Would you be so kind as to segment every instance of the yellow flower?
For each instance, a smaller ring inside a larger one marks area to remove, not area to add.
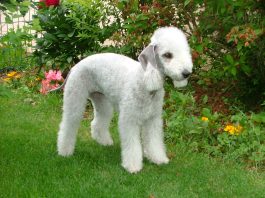
[[[233,135],[234,135],[235,131],[235,127],[232,125],[228,125],[224,128],[224,132],[225,131]]]
[[[240,135],[238,134],[242,131],[243,127],[239,125],[239,124],[235,126],[230,124],[228,125],[224,128],[224,132],[225,131],[232,135]]]
[[[206,122],[210,120],[206,117],[201,117],[201,120]]]
[[[7,78],[9,77],[2,79],[6,82],[8,82],[12,79],[11,78]]]
[[[9,77],[13,77],[17,75],[18,73],[14,71],[11,72],[6,75]]]
[[[21,73],[15,72],[17,71],[13,71],[7,74],[7,78],[5,79],[8,79],[4,81],[10,81],[12,79],[18,79],[22,77]]]

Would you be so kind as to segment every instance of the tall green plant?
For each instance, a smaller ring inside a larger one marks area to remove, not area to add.
[[[19,29],[15,30],[11,29],[4,36],[0,37],[0,68],[8,67],[13,66],[11,67],[24,68],[28,66],[29,66],[29,59],[26,48],[31,44],[27,44],[31,42],[33,38],[31,34],[25,29]]]
[[[54,67],[59,67],[63,68],[67,66],[71,66],[76,63],[81,59],[90,54],[96,53],[102,51],[102,44],[109,35],[109,31],[107,31],[106,27],[100,25],[105,19],[101,12],[102,4],[94,1],[90,2],[89,6],[86,6],[77,2],[73,2],[63,1],[60,6],[40,9],[38,12],[37,17],[39,21],[40,32],[43,34],[40,38],[37,38],[37,48],[34,54],[36,57],[40,59],[40,65],[50,65]]]
[[[17,19],[24,16],[28,12],[31,5],[32,5],[30,1],[26,0],[25,1],[21,1],[9,0],[11,1],[1,2],[0,5],[1,15],[4,16],[4,23],[0,24],[0,28],[2,29],[2,25],[9,25],[7,32],[0,37],[0,68],[9,68],[10,66],[18,68],[23,68],[27,67],[30,63],[27,52],[27,48],[32,46],[31,42],[33,38],[32,34],[30,32],[30,27],[24,22],[23,26],[14,24]]]

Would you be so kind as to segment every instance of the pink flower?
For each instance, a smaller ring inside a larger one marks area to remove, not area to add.
[[[57,81],[55,80],[62,81],[63,80],[61,71],[51,70],[48,71],[50,72],[45,72],[45,78],[48,80],[54,80]]]
[[[50,90],[58,88],[60,86],[57,82],[54,84],[50,83],[52,82],[46,79],[44,80],[42,80],[42,85],[40,91],[42,94],[46,95]]]
[[[49,72],[45,72],[45,78],[47,79],[42,80],[41,85],[42,85],[40,91],[43,94],[47,94],[50,90],[58,88],[60,86],[58,82],[63,81],[63,79],[61,71],[49,70]]]
[[[42,84],[40,91],[41,93],[46,95],[48,92],[50,88],[50,80],[45,79],[44,81],[43,79],[41,84]]]
[[[56,80],[58,81],[62,81],[63,79],[61,71],[59,71],[61,70],[57,71],[56,76]]]
[[[45,77],[46,79],[51,81],[52,80],[56,77],[55,76],[56,72],[55,74],[53,70],[49,70],[49,72],[45,72]]]

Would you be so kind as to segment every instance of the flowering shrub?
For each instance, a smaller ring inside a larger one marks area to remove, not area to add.
[[[164,113],[165,121],[165,136],[168,143],[183,145],[193,151],[206,153],[208,155],[225,159],[231,159],[240,162],[244,162],[251,166],[261,167],[265,165],[265,113],[247,115],[241,112],[235,112],[234,115],[226,115],[216,112],[212,112],[210,108],[198,106],[190,93],[185,94],[177,92],[167,87],[169,94],[165,103],[165,109]]]
[[[63,82],[64,79],[63,79],[61,71],[49,70],[49,72],[45,72],[45,79],[43,79],[41,83],[41,87],[40,92],[43,94],[47,94],[50,90],[58,88],[61,85],[58,83]]]
[[[199,11],[194,13],[194,16],[198,22],[193,29],[193,33],[190,40],[192,44],[195,65],[207,71],[200,71],[200,81],[206,84],[209,79],[213,83],[220,83],[220,81],[226,81],[231,90],[235,93],[238,99],[248,105],[251,103],[254,105],[261,104],[265,99],[264,95],[265,91],[264,87],[265,79],[264,65],[265,55],[265,31],[264,27],[265,21],[264,2],[257,0],[251,0],[229,1],[225,0],[219,1],[199,1],[186,1],[188,5],[203,8]],[[251,99],[255,94],[255,102]]]

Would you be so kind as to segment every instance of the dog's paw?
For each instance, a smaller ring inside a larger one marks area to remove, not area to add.
[[[167,157],[163,157],[163,158],[152,160],[154,163],[158,165],[167,164],[169,163],[169,159]]]
[[[74,151],[74,149],[67,147],[63,148],[58,148],[58,153],[59,155],[64,157],[68,157],[72,155],[73,155]]]
[[[110,137],[110,139],[95,139],[98,143],[104,146],[112,146],[113,145],[113,141]]]
[[[158,165],[164,164],[168,164],[169,160],[167,156],[166,155],[160,156],[156,156],[152,155],[154,156],[148,155],[145,153],[145,157],[147,158],[152,162]]]
[[[99,136],[95,135],[92,133],[92,137],[95,141],[104,146],[109,146],[113,145],[113,141],[110,135],[107,135],[104,137]]]
[[[126,163],[122,163],[122,167],[130,173],[134,174],[139,172],[142,168],[142,163],[138,164],[132,164]]]

